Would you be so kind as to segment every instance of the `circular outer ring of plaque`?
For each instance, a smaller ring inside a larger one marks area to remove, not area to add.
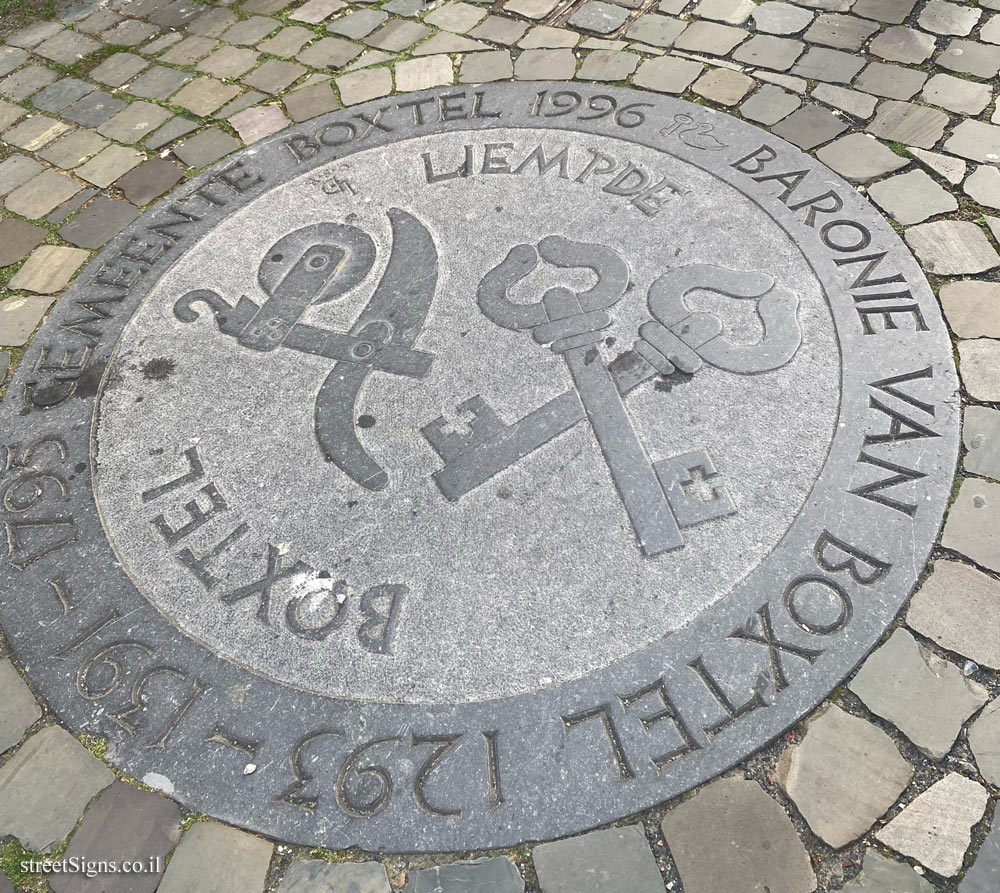
[[[938,535],[958,452],[959,396],[949,337],[925,277],[896,234],[855,189],[797,148],[738,119],[672,98],[619,88],[569,85],[582,99],[610,94],[620,106],[642,102],[642,123],[626,128],[613,120],[531,116],[539,90],[569,90],[566,84],[510,83],[448,89],[379,100],[312,120],[222,161],[142,216],[85,269],[35,338],[9,387],[3,413],[7,450],[2,517],[6,529],[0,623],[36,688],[68,728],[109,737],[111,762],[131,775],[162,787],[191,809],[282,839],[302,844],[425,852],[500,847],[577,832],[662,802],[718,775],[779,735],[827,695],[866,655],[907,599]],[[122,570],[105,535],[92,490],[91,436],[102,371],[131,312],[180,253],[231,211],[285,180],[344,155],[430,132],[500,127],[592,132],[660,149],[732,183],[765,210],[799,245],[826,290],[843,357],[840,417],[824,468],[805,506],[772,554],[732,594],[674,634],[596,673],[526,695],[450,706],[408,706],[332,699],[287,687],[224,660],[179,632],[143,598]],[[89,313],[93,344],[64,327],[82,316],[77,301],[95,297],[94,277],[129,241],[211,177],[240,160],[266,179],[223,207],[198,206],[204,216],[106,308],[108,319]],[[846,227],[822,230],[778,200],[782,186],[754,180],[738,163],[763,145],[776,155],[767,171],[809,171],[811,180],[841,197]],[[417,123],[397,102],[475,92],[499,116]],[[363,139],[297,159],[287,143],[336,122],[370,120],[380,111],[391,132],[371,126]],[[865,264],[835,261],[888,251],[878,275],[900,274],[890,288],[849,291]],[[865,444],[892,421],[873,400],[931,430],[935,436]],[[678,114],[688,115],[723,146],[713,152],[663,134]],[[818,590],[840,602],[840,617],[810,625],[808,605]],[[906,504],[906,511],[848,491],[903,474],[903,480],[868,494]],[[833,250],[827,242],[843,246],[867,233],[865,251]],[[916,308],[885,317],[858,312],[888,306]],[[66,356],[83,371],[51,371]],[[862,296],[886,291],[905,294],[865,303]]]

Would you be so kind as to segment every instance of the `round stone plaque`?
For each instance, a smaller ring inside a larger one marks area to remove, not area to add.
[[[294,842],[405,851],[478,849],[561,835],[632,813],[710,779],[783,731],[830,691],[868,652],[907,598],[935,539],[951,485],[958,441],[958,388],[947,332],[920,269],[892,230],[853,188],[796,148],[741,121],[682,101],[614,88],[523,82],[450,89],[389,98],[316,119],[221,162],[138,220],[86,269],[31,345],[5,400],[3,629],[39,691],[72,729],[106,735],[117,766],[202,812]]]

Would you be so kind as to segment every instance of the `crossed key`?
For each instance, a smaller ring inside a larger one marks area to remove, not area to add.
[[[683,546],[682,535],[666,495],[673,483],[667,472],[668,462],[651,462],[630,420],[622,398],[630,391],[658,373],[695,372],[705,363],[741,375],[773,370],[789,362],[800,346],[801,334],[796,317],[798,297],[776,286],[772,277],[758,272],[736,272],[712,265],[691,264],[663,274],[649,289],[648,305],[652,318],[641,326],[635,347],[606,366],[600,352],[600,332],[612,323],[608,310],[622,298],[628,283],[628,267],[623,258],[611,249],[551,235],[534,246],[516,245],[504,261],[485,275],[476,294],[482,312],[495,323],[511,330],[530,329],[535,340],[563,354],[575,386],[508,426],[479,394],[457,408],[472,415],[468,435],[449,432],[442,416],[422,427],[422,433],[446,464],[432,476],[446,497],[455,501],[582,420],[589,421],[644,554],[652,556]],[[738,299],[758,299],[757,310],[764,327],[764,337],[754,345],[735,344],[722,336],[722,324],[713,314],[691,311],[683,300],[687,294],[700,288]],[[518,304],[508,298],[509,290],[536,267],[539,256],[556,267],[587,267],[598,275],[597,285],[582,294],[559,287],[549,289],[538,303]]]

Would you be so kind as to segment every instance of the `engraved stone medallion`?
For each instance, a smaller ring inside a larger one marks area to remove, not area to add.
[[[908,597],[938,532],[956,464],[959,402],[950,340],[927,282],[894,231],[850,185],[790,145],[741,121],[682,101],[616,88],[522,82],[396,96],[321,117],[228,158],[141,217],[92,263],[56,307],[10,385],[4,405],[2,627],[36,687],[70,728],[107,736],[114,764],[197,810],[292,842],[410,851],[489,848],[570,833],[644,809],[712,778],[782,732],[834,688],[871,648]]]

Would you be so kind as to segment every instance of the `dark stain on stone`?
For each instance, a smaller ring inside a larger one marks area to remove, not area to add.
[[[609,347],[609,348],[614,346],[617,340],[615,337],[607,337],[604,342],[605,346]]]
[[[655,390],[665,393],[668,393],[676,387],[687,384],[695,375],[690,374],[677,370],[670,375],[658,375],[654,385]]]
[[[176,360],[166,357],[158,357],[149,360],[141,366],[141,371],[144,378],[151,381],[163,381],[176,371]]]
[[[622,353],[609,363],[608,367],[611,372],[623,372],[631,370],[638,364],[646,362],[640,356],[633,351],[629,350]]]
[[[74,471],[77,473],[81,473],[85,471],[86,467],[86,464],[81,462],[82,463],[77,463],[74,467]]]
[[[353,508],[357,506],[359,501],[355,500],[351,500],[346,503],[346,504],[348,508]]]
[[[156,456],[161,455],[165,452],[164,448],[153,448],[148,451],[149,456]]]
[[[73,396],[84,399],[96,396],[106,367],[106,363],[100,363],[89,366],[78,379],[78,386]],[[114,373],[108,377],[106,389],[110,390],[119,384],[121,379],[118,374]]]
[[[357,423],[360,428],[367,429],[374,427],[376,420],[374,416],[367,414],[365,414],[358,417]]]
[[[584,359],[585,365],[591,365],[599,356],[599,352],[597,348],[592,346],[585,352]]]
[[[498,495],[501,499],[508,500],[513,497],[513,491],[507,486],[505,485],[500,487],[498,491]]]

